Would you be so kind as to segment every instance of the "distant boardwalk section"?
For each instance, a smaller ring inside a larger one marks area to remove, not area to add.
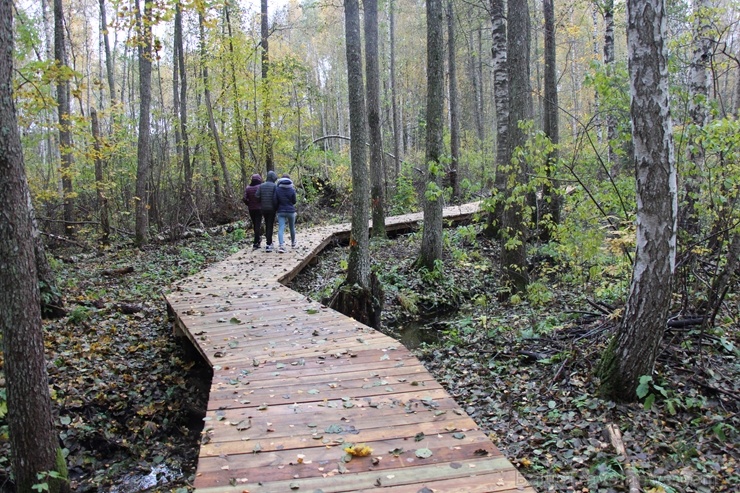
[[[190,340],[213,369],[213,378],[194,488],[200,493],[235,492],[307,492],[470,493],[535,491],[412,354],[397,341],[317,303],[283,286],[335,238],[348,235],[349,224],[298,231],[298,247],[283,254],[244,250],[176,284],[166,296],[178,333]],[[421,213],[388,218],[388,230],[409,228],[421,219]],[[445,217],[459,221],[477,212],[477,203],[445,209]]]

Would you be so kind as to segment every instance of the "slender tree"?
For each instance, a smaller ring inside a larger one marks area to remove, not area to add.
[[[544,241],[549,241],[551,234],[551,225],[560,224],[560,202],[554,182],[553,177],[558,158],[559,130],[558,116],[559,115],[556,64],[556,47],[554,9],[553,0],[543,0],[544,30],[544,42],[545,60],[544,72],[543,131],[555,148],[548,154],[546,166],[546,179],[543,189],[543,203],[541,216],[549,216],[549,221],[546,220],[544,225],[540,225],[540,238]]]
[[[2,338],[8,409],[8,424],[16,492],[31,493],[40,473],[55,471],[59,478],[48,478],[49,492],[69,491],[66,477],[66,465],[59,447],[54,425],[45,359],[40,304],[40,295],[34,251],[32,216],[26,199],[30,196],[26,179],[20,136],[18,129],[12,85],[14,42],[13,17],[13,1],[0,0],[0,126],[3,130],[0,134],[0,209],[4,218],[0,223],[0,289],[0,328]]]
[[[269,48],[268,0],[261,0],[261,68],[263,100],[263,146],[266,171],[274,170],[274,158],[272,128],[271,103],[269,80],[270,65]]]
[[[641,376],[652,373],[665,327],[672,294],[671,285],[675,266],[677,199],[676,171],[673,152],[668,83],[666,37],[666,13],[664,0],[627,0],[627,36],[629,59],[632,130],[637,196],[637,213],[636,250],[630,291],[621,322],[615,335],[606,349],[600,365],[601,391],[607,397],[619,400],[630,401],[637,399],[636,390]]]
[[[102,232],[102,236],[101,241],[105,244],[109,244],[110,231],[108,203],[108,199],[106,195],[103,173],[103,167],[104,167],[102,155],[101,138],[97,113],[96,109],[93,106],[90,110],[91,122],[91,128],[93,139],[94,159],[97,205],[100,217],[100,224]]]
[[[61,160],[60,170],[63,194],[65,235],[74,236],[75,230],[74,224],[75,220],[73,192],[72,168],[73,162],[70,111],[70,97],[69,74],[61,68],[67,67],[67,62],[65,42],[65,30],[62,0],[54,0],[54,47],[55,63],[59,69],[57,77],[57,102],[59,129],[59,141]]]
[[[442,258],[443,236],[443,193],[441,180],[444,170],[442,160],[444,151],[443,134],[444,124],[443,120],[444,96],[444,8],[441,0],[426,0],[427,18],[427,100],[426,123],[426,189],[424,195],[423,208],[424,218],[421,248],[418,265],[431,271],[435,269],[435,263]]]
[[[239,159],[242,182],[242,188],[246,187],[249,183],[246,159],[246,147],[242,117],[241,112],[241,103],[242,99],[237,81],[236,55],[235,52],[231,17],[230,10],[230,1],[224,2],[224,10],[226,25],[228,32],[229,61],[231,76],[231,80],[233,95],[233,107],[239,155]]]
[[[152,58],[152,7],[150,1],[145,1],[143,13],[140,6],[140,0],[136,0],[137,39],[139,74],[139,91],[140,95],[138,132],[135,213],[136,224],[135,228],[136,244],[142,245],[148,242],[149,234],[149,196],[148,183],[151,173],[150,126]]]
[[[204,101],[207,113],[209,127],[215,147],[215,155],[220,167],[223,180],[222,193],[222,200],[230,203],[233,197],[233,189],[228,168],[226,162],[220,136],[216,125],[211,97],[209,71],[208,66],[208,54],[206,46],[205,27],[205,21],[203,9],[199,9],[198,15],[199,23],[200,42],[201,58],[201,72],[203,80],[204,90]]]
[[[450,162],[447,174],[448,179],[452,192],[452,197],[454,201],[459,198],[460,194],[458,179],[458,171],[460,148],[460,133],[457,80],[455,34],[454,23],[453,0],[448,0],[447,5],[448,45],[448,66],[449,102],[450,124]]]
[[[681,212],[681,225],[691,238],[699,234],[699,223],[697,215],[697,198],[699,194],[700,182],[700,171],[703,167],[704,154],[702,145],[698,137],[699,132],[707,124],[709,113],[709,87],[708,70],[711,59],[711,47],[712,41],[708,34],[710,26],[709,11],[710,6],[708,0],[693,0],[694,17],[693,22],[693,50],[691,63],[689,69],[689,102],[688,115],[690,120],[688,149],[684,187],[685,204]]]
[[[395,177],[397,180],[400,175],[401,167],[400,145],[401,141],[401,126],[399,114],[396,74],[395,23],[395,5],[394,0],[389,0],[388,8],[389,10],[389,37],[390,51],[389,55],[390,61],[389,65],[390,73],[391,101],[393,129],[393,148]]]
[[[530,81],[530,19],[527,0],[509,0],[508,23],[507,54],[509,89],[509,119],[508,124],[510,149],[512,153],[518,147],[523,147],[527,139],[527,135],[520,124],[529,121],[532,117],[532,99]],[[524,202],[525,196],[516,189],[526,181],[526,164],[522,158],[513,154],[506,173],[505,204],[502,218],[501,241],[501,258],[504,284],[513,292],[524,291],[528,283],[526,260],[526,222]]]
[[[368,129],[370,158],[372,221],[372,232],[374,237],[381,238],[386,237],[385,222],[385,208],[383,147],[380,116],[380,80],[378,54],[378,19],[377,0],[363,0],[364,11],[365,45],[367,108]]]

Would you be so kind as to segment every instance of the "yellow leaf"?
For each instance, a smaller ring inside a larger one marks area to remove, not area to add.
[[[532,463],[529,459],[525,457],[520,460],[520,464],[524,467],[529,467],[533,464]]]
[[[361,457],[369,456],[372,453],[373,449],[365,444],[355,444],[344,448],[344,451],[352,456]]]

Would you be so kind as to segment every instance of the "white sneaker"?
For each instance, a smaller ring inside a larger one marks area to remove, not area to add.
[[[283,245],[280,245],[278,249],[278,253],[285,253],[285,250]]]

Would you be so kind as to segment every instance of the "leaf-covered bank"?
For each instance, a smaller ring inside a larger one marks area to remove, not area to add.
[[[608,275],[582,278],[577,284],[551,255],[532,255],[531,274],[535,280],[526,295],[505,304],[498,301],[497,247],[478,235],[472,225],[446,231],[445,256],[440,273],[414,271],[412,264],[418,252],[419,234],[373,244],[373,262],[386,290],[384,313],[385,330],[404,339],[404,328],[422,326],[423,340],[416,352],[429,369],[539,491],[576,492],[604,492],[627,491],[627,475],[636,476],[645,492],[735,492],[740,485],[738,438],[740,397],[736,289],[731,296],[722,326],[703,333],[688,321],[670,324],[654,375],[643,377],[639,403],[625,406],[598,397],[595,367],[620,315],[619,288],[629,281]],[[326,251],[319,264],[295,279],[292,287],[319,300],[341,279],[346,263],[343,248]],[[619,429],[627,455],[618,454],[609,430]]]
[[[173,335],[162,291],[174,281],[192,274],[245,246],[243,229],[203,236],[174,243],[163,243],[140,250],[122,246],[92,254],[55,250],[53,263],[68,312],[65,318],[45,322],[45,345],[50,384],[62,449],[67,461],[73,492],[106,491],[125,493],[144,491],[187,491],[195,471],[205,406],[210,386],[210,371],[188,344],[181,344]],[[4,382],[0,356],[0,491],[14,491],[9,468]]]

